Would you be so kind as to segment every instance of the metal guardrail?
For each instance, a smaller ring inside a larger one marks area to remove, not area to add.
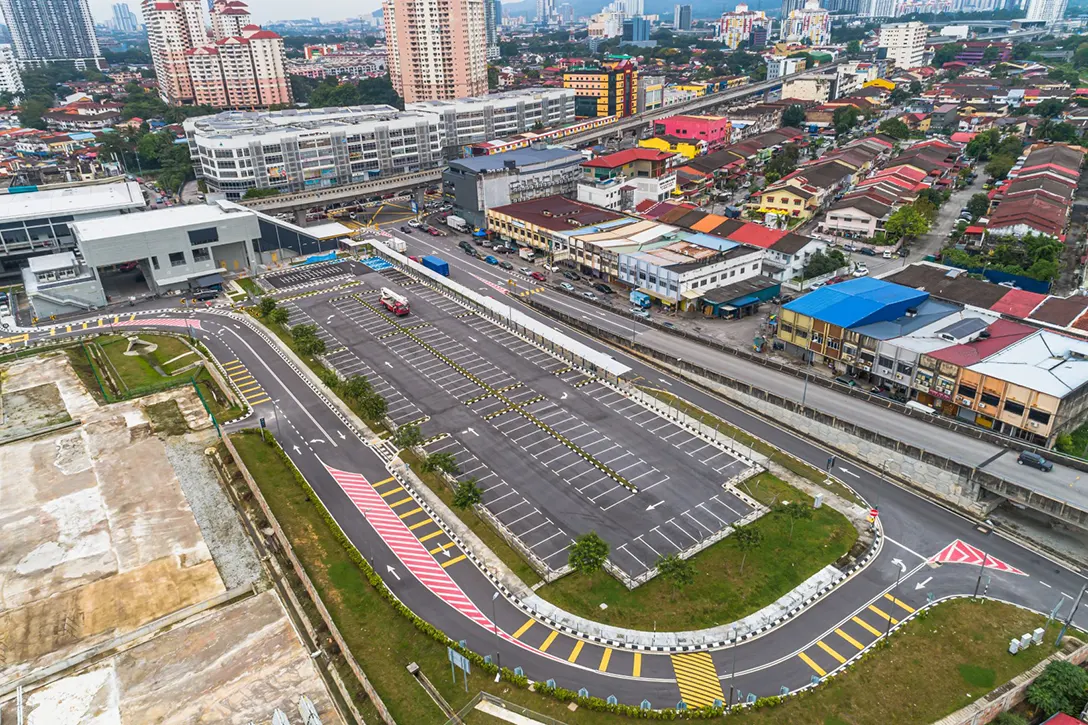
[[[298,208],[321,202],[335,201],[367,194],[383,192],[406,187],[413,187],[441,181],[443,170],[442,167],[400,175],[383,177],[360,183],[329,187],[318,190],[288,193],[259,199],[239,200],[239,204],[258,211]]]

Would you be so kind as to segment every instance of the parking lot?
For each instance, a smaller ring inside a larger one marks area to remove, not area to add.
[[[352,270],[350,266],[342,262],[334,262],[299,266],[280,272],[276,272],[266,275],[263,279],[278,290],[306,284],[315,284],[329,281],[335,278],[352,276]]]
[[[479,316],[401,272],[393,269],[381,272],[365,286],[391,286],[411,300],[411,314],[397,318],[387,315],[372,290],[328,299],[305,298],[297,301],[296,318],[328,327],[329,360],[339,371],[352,370],[379,380],[391,391],[390,414],[397,423],[429,416],[424,435],[448,434],[427,449],[454,452],[465,475],[479,479],[485,506],[552,569],[565,565],[564,552],[572,537],[594,529],[613,546],[612,561],[634,577],[652,567],[659,556],[685,550],[750,512],[749,506],[721,485],[744,467],[742,463],[611,388]]]

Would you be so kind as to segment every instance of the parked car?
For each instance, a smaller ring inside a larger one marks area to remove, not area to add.
[[[1053,468],[1053,463],[1042,456],[1036,453],[1029,451],[1021,451],[1017,459],[1017,463],[1021,465],[1027,465],[1038,469],[1044,472],[1050,472]]]
[[[564,290],[570,292],[574,292],[575,290],[574,286],[568,282],[559,282],[559,287]]]
[[[437,229],[433,228],[431,228],[427,231],[433,236],[444,236],[444,234]]]
[[[500,267],[505,270],[513,270],[514,268],[512,264],[507,261],[503,260],[498,263]]]
[[[597,295],[592,292],[586,291],[582,293],[583,297],[589,300],[593,300],[594,301],[598,299]]]
[[[853,245],[848,243],[843,245],[843,250],[850,252],[852,252],[857,251],[857,247]]]
[[[522,267],[518,269],[522,273],[526,275],[530,275],[534,272],[531,268],[527,267]]]
[[[540,282],[544,282],[547,281],[547,277],[543,273],[536,271],[530,272],[530,277]]]
[[[604,294],[608,295],[615,294],[615,292],[609,285],[602,283],[598,283],[593,285],[594,289]]]
[[[644,319],[651,319],[651,313],[645,309],[639,308],[631,308],[630,310],[631,314]]]
[[[676,325],[671,322],[667,321],[663,322],[662,321],[662,325],[668,328],[672,329],[676,329]]]
[[[843,376],[835,377],[835,382],[845,385],[849,387],[855,387],[857,384],[855,380],[851,378]]]
[[[408,226],[401,226],[400,229],[403,233],[411,234],[412,232],[412,228]]]
[[[868,275],[869,271],[866,266],[862,265],[858,265],[852,274],[854,278],[855,277],[863,277]]]
[[[411,219],[408,223],[410,227],[417,227],[417,228],[421,226],[421,222],[419,220],[415,219]]]
[[[561,274],[569,280],[574,281],[579,281],[580,277],[577,273],[567,270],[569,271],[563,271]]]
[[[490,265],[498,265],[499,260],[492,255],[487,255],[484,259],[485,262]]]
[[[457,244],[463,251],[474,253],[474,250],[470,242],[462,240]]]
[[[891,251],[884,251],[881,256],[885,259],[892,259],[894,255]]]
[[[876,252],[870,248],[863,248],[859,250],[861,254],[873,257],[877,256]]]
[[[906,247],[901,247],[898,252],[898,256],[901,258],[904,258],[908,256],[910,252],[910,249]]]

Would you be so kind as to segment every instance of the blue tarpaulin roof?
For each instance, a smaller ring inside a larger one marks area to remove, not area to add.
[[[808,316],[845,328],[882,321],[893,320],[905,314],[908,309],[917,307],[929,297],[929,293],[904,286],[866,277],[862,277],[818,289],[786,305],[785,309]]]

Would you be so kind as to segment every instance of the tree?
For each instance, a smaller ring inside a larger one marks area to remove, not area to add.
[[[805,122],[805,110],[803,106],[799,104],[792,104],[786,108],[782,115],[781,126],[788,127],[799,127]]]
[[[902,140],[909,138],[910,134],[910,130],[906,123],[900,119],[896,118],[892,118],[881,123],[878,127],[879,132],[893,137]]]
[[[656,563],[656,568],[661,575],[670,579],[678,589],[682,589],[694,581],[695,573],[694,567],[690,560],[683,558],[676,554],[660,555]]]
[[[256,199],[265,198],[278,195],[280,190],[273,188],[258,188],[254,187],[247,190],[243,197],[245,199]]]
[[[1044,101],[1036,105],[1032,110],[1034,114],[1046,118],[1055,118],[1060,115],[1064,111],[1065,102],[1057,99],[1052,98]]]
[[[990,201],[987,194],[981,192],[973,195],[966,205],[967,210],[969,211],[974,219],[985,216],[989,209]]]
[[[957,43],[943,44],[938,48],[934,54],[931,65],[936,68],[941,68],[946,63],[953,61],[959,53],[963,51],[964,45]]]
[[[848,132],[854,128],[857,124],[859,116],[858,110],[853,106],[842,106],[835,109],[833,116],[833,123],[836,134],[843,134]]]
[[[789,540],[791,543],[795,523],[799,520],[810,520],[813,516],[813,509],[808,505],[799,501],[793,501],[779,506],[779,510],[787,516],[790,520],[790,531]]]
[[[895,240],[903,238],[916,238],[928,232],[930,226],[929,222],[921,212],[913,205],[907,205],[894,212],[889,218],[885,225],[885,231],[888,239]]]
[[[482,492],[478,485],[476,478],[469,478],[459,482],[456,486],[452,499],[452,505],[458,509],[466,509],[481,502],[482,498]]]
[[[388,408],[386,400],[380,395],[375,392],[372,392],[358,400],[357,404],[363,417],[372,420],[379,420],[385,416]]]
[[[762,530],[756,528],[751,524],[735,526],[732,535],[736,542],[737,547],[742,553],[742,557],[740,573],[743,574],[747,553],[756,549],[762,545],[764,539]]]
[[[1024,60],[1030,57],[1030,56],[1034,51],[1033,47],[1029,44],[1025,42],[1021,42],[1014,45],[1012,52],[1012,60]]]
[[[1088,698],[1088,672],[1067,661],[1057,660],[1049,663],[1044,670],[1027,690],[1027,701],[1049,717],[1061,711],[1072,716],[1077,716]]]
[[[281,307],[277,307],[271,310],[266,316],[268,322],[279,325],[283,325],[287,323],[289,318],[289,311]]]
[[[497,67],[489,65],[487,68],[488,88],[490,90],[495,90],[498,88],[499,70]]]
[[[998,714],[996,718],[992,721],[993,725],[1028,725],[1028,721],[1024,718],[1017,714],[1009,712],[1003,712]]]
[[[373,387],[365,376],[361,375],[355,375],[342,382],[340,389],[341,395],[351,401],[358,402],[367,396],[373,394]]]
[[[448,452],[436,452],[428,455],[421,464],[422,470],[426,473],[442,472],[452,475],[456,475],[460,473],[460,469],[453,454]]]
[[[855,39],[849,41],[846,48],[847,54],[851,56],[858,55],[861,51],[861,44],[859,40]]]
[[[809,279],[830,273],[847,265],[847,261],[841,250],[830,248],[825,252],[818,250],[811,255],[803,270],[803,277]]]
[[[291,328],[291,335],[299,352],[305,355],[317,355],[326,351],[326,343],[317,336],[317,329],[316,325],[310,324],[311,325],[300,324]]]
[[[1005,178],[1015,163],[1015,158],[1008,156],[995,156],[985,165],[985,171],[993,180],[1000,180]]]
[[[609,545],[593,530],[576,538],[569,548],[568,562],[573,569],[584,574],[591,574],[600,570],[607,559],[609,552]]]
[[[257,311],[259,316],[263,318],[267,317],[271,312],[277,309],[278,303],[274,298],[265,296],[260,299],[257,305]]]
[[[998,59],[1001,54],[1001,49],[994,45],[991,45],[986,47],[983,53],[982,60],[985,63],[989,63]]]
[[[43,130],[47,128],[47,124],[42,115],[48,111],[49,105],[45,102],[36,98],[32,98],[23,102],[20,108],[19,117],[20,125],[26,128],[33,128]]]
[[[392,440],[398,449],[404,449],[416,446],[423,442],[423,437],[420,429],[418,425],[411,424],[399,426],[393,434]]]

